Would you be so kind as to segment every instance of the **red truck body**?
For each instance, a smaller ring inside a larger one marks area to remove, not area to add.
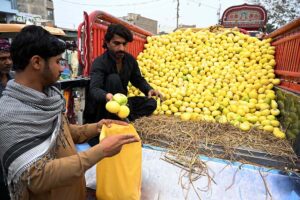
[[[273,40],[272,45],[275,46],[275,57],[276,63],[275,72],[277,76],[281,79],[280,87],[281,87],[286,89],[300,94],[300,18],[295,20],[278,29],[266,36],[266,38],[272,38]]]
[[[299,157],[300,155],[300,134],[298,124],[300,113],[300,103],[299,105],[300,93],[300,17],[266,36],[265,38],[272,38],[272,45],[275,46],[275,55],[276,65],[274,70],[276,75],[281,81],[280,85],[275,88],[275,91],[277,95],[277,100],[283,104],[279,108],[281,113],[279,119],[282,126],[288,135],[288,139],[293,140],[297,138],[294,144],[295,151]],[[79,62],[84,68],[84,77],[88,77],[90,72],[91,64],[96,57],[102,54],[106,50],[102,48],[105,32],[109,23],[121,23],[130,29],[134,34],[134,40],[128,47],[127,51],[136,57],[141,52],[144,50],[144,44],[148,41],[145,39],[153,34],[151,33],[101,11],[95,11],[89,15],[84,12],[84,22],[80,24],[78,29],[79,49]],[[289,132],[294,133],[289,135]],[[288,123],[290,121],[293,123]]]

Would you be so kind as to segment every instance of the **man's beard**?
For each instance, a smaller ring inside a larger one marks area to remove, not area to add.
[[[5,67],[0,70],[0,74],[8,74],[10,72],[11,68],[11,66],[7,66],[9,67]]]
[[[123,58],[125,54],[125,52],[123,51],[118,51],[114,53],[114,56],[118,59]]]
[[[56,76],[54,81],[54,75],[52,71],[51,72],[49,64],[47,61],[46,64],[44,65],[46,65],[43,72],[44,79],[46,79],[49,85],[52,85],[56,83],[59,79],[61,74],[59,73],[57,77]]]

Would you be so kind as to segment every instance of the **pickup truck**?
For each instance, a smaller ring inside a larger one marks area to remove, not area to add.
[[[245,153],[245,149],[241,148],[236,151],[236,157],[243,156],[243,159],[253,163],[249,165],[238,162],[234,164],[220,176],[216,176],[216,181],[210,196],[199,188],[204,185],[203,180],[195,181],[196,189],[190,197],[185,196],[185,187],[182,188],[184,195],[177,184],[180,171],[178,168],[167,165],[160,158],[162,152],[166,151],[166,149],[147,144],[143,144],[143,179],[142,192],[144,199],[201,199],[198,195],[197,190],[206,199],[227,199],[231,198],[236,199],[249,199],[256,197],[255,199],[259,199],[272,197],[273,192],[273,199],[295,199],[299,198],[299,176],[297,172],[299,169],[299,163],[290,163],[283,158],[277,158],[273,155],[255,149],[249,150]],[[286,25],[267,35],[265,39],[272,38],[272,44],[275,48],[275,55],[276,65],[274,70],[276,75],[281,81],[279,85],[274,88],[280,113],[278,118],[290,144],[293,148],[296,155],[300,157],[300,58],[300,17]],[[147,38],[153,34],[138,27],[121,20],[107,13],[100,11],[95,11],[90,14],[84,13],[84,21],[78,26],[79,52],[79,62],[84,68],[84,76],[88,77],[92,61],[105,51],[102,47],[104,35],[108,24],[113,23],[121,23],[130,29],[134,34],[134,41],[128,47],[127,51],[136,57],[144,50]],[[200,155],[200,159],[207,161],[212,168],[221,174],[229,161]],[[91,188],[94,188],[95,182],[93,179],[94,169],[87,173],[90,179]],[[265,176],[260,172],[262,171],[267,174],[270,178],[266,181],[259,182],[257,178]],[[282,170],[286,166],[291,166],[297,171],[293,172]],[[256,164],[275,168],[273,172],[270,168],[257,167]],[[243,169],[241,175],[236,176],[235,170]],[[234,185],[232,192],[228,192],[231,184]],[[233,184],[235,179],[238,179],[238,183]],[[262,192],[259,188],[265,187]],[[214,150],[218,151],[218,145]],[[280,182],[284,185],[275,184]],[[271,185],[269,189],[267,185]]]

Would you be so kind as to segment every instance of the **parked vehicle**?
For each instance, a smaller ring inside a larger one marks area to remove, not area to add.
[[[287,135],[288,139],[290,139],[298,156],[300,155],[300,103],[300,44],[300,34],[299,30],[300,24],[300,18],[299,18],[269,34],[264,38],[272,38],[272,44],[275,48],[275,55],[276,65],[274,70],[276,75],[281,81],[280,85],[275,88],[277,99],[281,113],[279,117],[281,124]],[[147,42],[147,37],[153,35],[153,34],[134,25],[128,23],[109,14],[102,11],[95,11],[90,14],[84,13],[84,21],[78,26],[79,52],[79,61],[84,68],[84,76],[88,77],[90,72],[90,67],[93,60],[105,51],[102,47],[104,35],[108,24],[113,23],[121,23],[131,30],[134,34],[134,41],[128,45],[127,51],[136,57],[144,50],[144,46]],[[241,32],[246,32],[243,28]]]

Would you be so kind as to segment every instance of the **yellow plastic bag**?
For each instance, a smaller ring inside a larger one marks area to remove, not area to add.
[[[97,164],[96,169],[96,179],[97,183],[96,190],[96,196],[98,200],[139,200],[141,197],[141,173],[142,155],[142,151],[141,142],[132,143],[124,145],[120,153],[112,157],[103,159]],[[103,125],[101,132],[100,141],[107,136],[119,134],[123,134],[134,133],[139,139],[139,137],[135,129],[132,125],[124,126],[114,124],[109,128]]]

